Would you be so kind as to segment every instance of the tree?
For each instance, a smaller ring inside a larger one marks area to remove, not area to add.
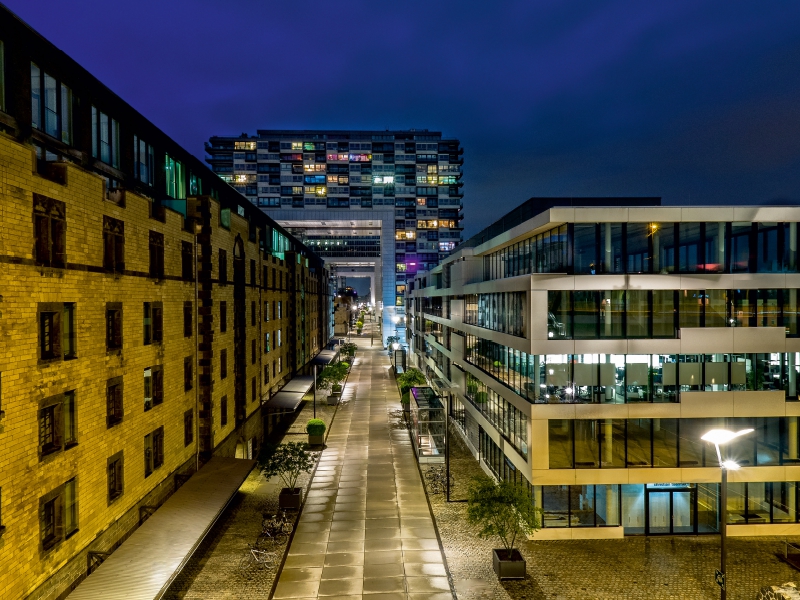
[[[330,390],[335,386],[340,385],[342,381],[346,378],[350,363],[344,362],[337,363],[325,366],[324,368],[318,377],[318,385],[321,389]]]
[[[290,442],[276,447],[270,451],[266,451],[259,459],[259,469],[267,480],[277,475],[281,478],[286,488],[294,489],[301,473],[311,471],[314,464],[314,457],[308,450],[308,444],[296,442]]]
[[[407,403],[411,400],[408,395],[411,388],[427,384],[427,380],[422,372],[418,369],[411,367],[397,377],[397,383],[400,389],[402,403]]]
[[[468,522],[481,528],[477,536],[483,539],[497,536],[501,541],[510,559],[517,537],[521,534],[528,534],[540,529],[541,509],[534,506],[528,490],[522,484],[504,481],[497,483],[486,477],[474,478],[469,491],[467,517]]]

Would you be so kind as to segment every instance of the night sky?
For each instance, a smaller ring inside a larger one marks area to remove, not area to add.
[[[358,1],[318,2],[238,0],[3,0],[11,9],[199,158],[209,136],[254,133],[257,128],[409,129],[426,127],[460,139],[464,148],[465,236],[474,233],[530,196],[661,195],[666,203],[718,204],[800,201],[800,2],[625,1],[533,0],[512,2]]]

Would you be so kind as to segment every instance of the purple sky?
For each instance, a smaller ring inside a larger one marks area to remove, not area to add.
[[[404,2],[359,1],[309,2],[238,0],[138,0],[134,3],[94,0],[2,0],[15,12],[184,146],[202,158],[203,144],[211,135],[254,133],[257,128],[430,128],[460,139],[464,148],[465,235],[474,233],[530,196],[658,195],[669,203],[716,204],[800,199],[800,3],[680,0],[666,2],[563,0]]]

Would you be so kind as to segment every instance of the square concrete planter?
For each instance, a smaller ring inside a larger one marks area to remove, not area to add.
[[[279,508],[290,510],[299,510],[302,502],[302,488],[283,488],[279,495]]]
[[[526,562],[518,550],[513,549],[509,559],[506,549],[493,549],[493,567],[495,572],[499,579],[524,579],[526,574]]]
[[[311,446],[319,446],[324,444],[324,435],[314,435],[308,434],[308,444]]]
[[[333,393],[327,396],[327,403],[329,406],[333,406],[337,404],[338,404],[340,398],[340,394],[333,394]]]

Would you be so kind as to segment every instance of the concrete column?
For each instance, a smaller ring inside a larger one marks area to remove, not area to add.
[[[603,465],[611,465],[613,462],[613,419],[605,419],[603,423],[603,455],[601,459]]]
[[[726,225],[723,221],[718,224],[718,238],[719,242],[718,247],[718,262],[721,269],[724,269],[725,263],[725,227]]]
[[[792,272],[796,269],[797,261],[797,223],[791,222],[789,225],[789,238],[787,241],[789,252],[788,251],[789,271]]]
[[[604,272],[611,272],[613,267],[612,260],[612,250],[611,235],[612,223],[605,223],[604,238]]]
[[[606,516],[605,520],[607,525],[620,525],[619,518],[620,518],[619,511],[619,505],[614,496],[614,486],[610,485],[606,485]]]

